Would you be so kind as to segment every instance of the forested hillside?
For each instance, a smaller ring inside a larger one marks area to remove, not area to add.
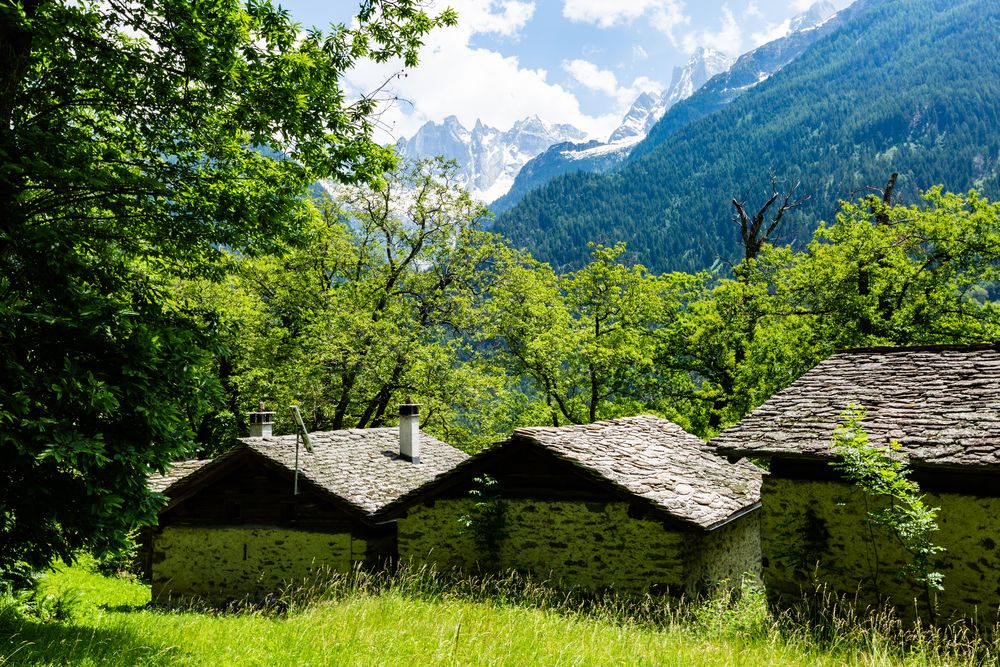
[[[852,198],[867,186],[883,184],[889,172],[900,172],[896,193],[901,201],[913,201],[918,192],[939,183],[956,192],[975,187],[991,197],[998,194],[998,154],[1000,150],[1000,48],[995,37],[1000,31],[1000,3],[995,1],[893,0],[858,16],[817,43],[789,65],[718,112],[683,127],[667,140],[611,175],[571,174],[559,177],[496,220],[496,230],[558,267],[573,268],[587,261],[587,241],[626,242],[634,257],[656,271],[703,269],[719,261],[739,259],[738,228],[733,224],[731,197],[747,198],[747,208],[759,206],[768,197],[772,174],[787,188],[801,181],[798,194],[811,199],[784,222],[784,241],[802,244],[820,220],[831,220],[840,200]]]
[[[763,45],[743,55],[726,71],[714,77],[687,99],[680,102],[667,113],[662,120],[653,127],[644,141],[628,156],[633,161],[647,154],[667,140],[679,130],[700,119],[724,108],[735,99],[757,86],[797,58],[819,40],[834,32],[857,16],[883,4],[887,0],[856,0],[853,4],[817,24],[809,22],[804,27]],[[820,17],[826,13],[827,9],[818,9]],[[808,15],[801,15],[799,19],[804,21]]]

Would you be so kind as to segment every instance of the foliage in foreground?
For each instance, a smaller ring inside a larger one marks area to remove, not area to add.
[[[55,556],[70,557],[76,548],[111,549],[124,543],[129,530],[154,520],[159,503],[146,488],[147,475],[192,452],[200,420],[219,400],[218,382],[209,369],[220,352],[211,313],[194,312],[175,300],[168,286],[176,276],[219,276],[226,249],[249,257],[297,236],[309,209],[303,197],[318,177],[345,182],[377,180],[394,161],[392,151],[372,140],[374,98],[349,101],[338,77],[358,62],[400,57],[411,67],[425,34],[438,25],[455,23],[451,9],[432,16],[415,0],[364,1],[355,25],[303,32],[286,11],[265,0],[95,2],[20,0],[0,5],[0,325],[0,581],[16,580]]]
[[[997,656],[991,645],[959,631],[904,630],[885,614],[860,617],[847,610],[828,612],[813,626],[790,616],[776,618],[768,613],[761,590],[750,586],[737,595],[720,595],[699,603],[650,598],[628,601],[608,596],[586,598],[568,595],[512,575],[491,579],[457,579],[425,570],[405,570],[390,577],[361,574],[333,577],[321,587],[291,587],[287,596],[290,606],[278,613],[265,609],[224,612],[149,608],[149,588],[132,582],[105,578],[80,566],[56,571],[41,586],[42,595],[73,597],[68,620],[42,619],[2,599],[0,611],[0,665],[336,664],[341,665],[494,664],[875,665],[996,664]]]
[[[905,460],[899,452],[901,446],[894,440],[884,448],[871,444],[862,424],[866,412],[862,406],[849,405],[840,417],[842,421],[834,431],[833,449],[842,459],[831,463],[851,482],[863,492],[865,504],[868,509],[865,524],[870,532],[876,527],[906,551],[912,559],[896,575],[897,580],[910,579],[924,591],[926,608],[932,619],[934,610],[930,590],[943,590],[944,575],[934,569],[933,558],[945,549],[932,541],[938,528],[937,519],[939,508],[927,505],[917,483],[909,478],[910,471]],[[878,574],[873,577],[874,588],[878,591]],[[871,550],[874,539],[867,539],[866,543]]]

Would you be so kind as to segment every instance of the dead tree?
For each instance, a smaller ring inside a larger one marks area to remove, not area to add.
[[[894,188],[899,173],[893,172],[889,177],[884,189],[873,187],[868,187],[879,194],[880,198],[874,195],[870,197],[869,205],[874,217],[876,227],[890,225],[889,211]],[[858,272],[858,295],[863,298],[870,296],[871,269],[869,264],[859,263]],[[862,312],[859,317],[858,326],[859,331],[864,337],[871,336],[875,331],[874,322],[868,312]],[[872,263],[878,268],[884,266],[884,259],[879,252]],[[886,311],[886,306],[880,302],[880,311]]]
[[[741,237],[744,253],[744,261],[755,259],[758,255],[763,245],[773,239],[785,213],[798,207],[808,201],[808,196],[795,199],[795,193],[800,184],[798,181],[783,197],[777,187],[777,180],[772,175],[771,182],[772,195],[751,218],[746,209],[746,196],[742,200],[732,199],[732,203],[735,209],[734,220],[740,227]],[[781,203],[768,220],[768,212],[780,198]]]

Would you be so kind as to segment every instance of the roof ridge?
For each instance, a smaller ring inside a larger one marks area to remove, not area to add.
[[[906,346],[893,346],[889,345],[837,349],[835,354],[891,353],[900,353],[950,351],[966,352],[985,351],[1000,351],[1000,341],[991,343],[968,343],[964,344],[958,343],[929,344]]]
[[[524,432],[532,432],[538,430],[557,430],[562,429],[585,428],[595,426],[615,425],[628,421],[656,421],[670,423],[674,423],[667,419],[650,413],[643,413],[638,415],[615,417],[586,423],[576,424],[568,424],[557,426],[546,425],[524,426],[515,428],[513,433]]]

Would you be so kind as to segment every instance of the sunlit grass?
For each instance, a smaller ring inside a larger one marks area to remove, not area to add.
[[[727,595],[696,604],[665,600],[626,601],[611,597],[588,599],[565,595],[514,576],[484,580],[448,578],[425,570],[404,570],[388,578],[364,574],[331,578],[318,586],[290,588],[280,609],[221,612],[195,609],[171,610],[147,607],[149,589],[144,584],[100,576],[84,566],[60,568],[44,580],[39,593],[65,620],[42,620],[8,602],[0,603],[0,665],[694,665],[902,665],[995,664],[996,655],[987,643],[966,637],[904,631],[886,617],[861,620],[843,614],[818,628],[769,615],[760,590],[746,589],[734,599]]]

